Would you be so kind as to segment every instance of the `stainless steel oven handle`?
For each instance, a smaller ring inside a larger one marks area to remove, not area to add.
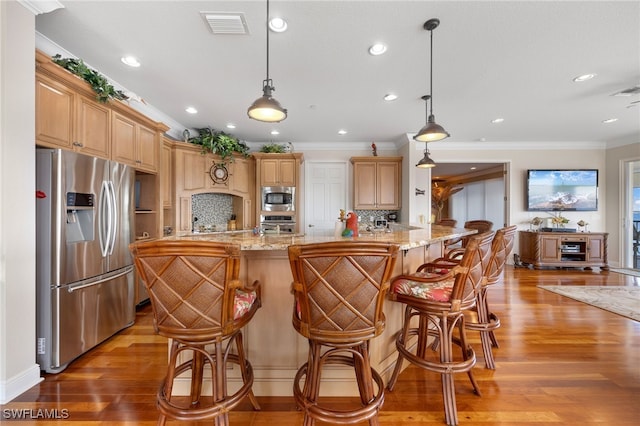
[[[96,280],[84,280],[75,284],[72,284],[67,287],[67,292],[71,293],[77,290],[103,283],[128,274],[133,271],[133,266],[129,266],[124,269],[114,274],[105,275],[100,278]]]

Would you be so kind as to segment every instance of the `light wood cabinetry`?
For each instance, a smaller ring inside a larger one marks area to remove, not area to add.
[[[259,225],[261,215],[270,215],[289,216],[292,221],[296,223],[296,232],[299,232],[300,223],[303,216],[302,206],[303,192],[302,171],[301,166],[304,160],[303,153],[267,153],[257,152],[252,154],[256,161],[255,212],[257,221],[255,225]],[[278,212],[262,211],[262,187],[280,187],[295,187],[294,211]]]
[[[260,159],[261,166],[260,179],[260,186],[296,186],[296,160],[285,158],[281,159],[267,158]]]
[[[202,154],[200,146],[182,142],[173,142],[175,187],[174,191],[176,203],[175,214],[175,223],[178,231],[191,231],[193,226],[191,197],[196,194],[207,193],[221,193],[233,196],[232,203],[238,229],[251,229],[255,224],[255,214],[253,200],[253,196],[255,192],[255,160],[251,157],[246,158],[241,155],[234,155],[233,159],[224,161],[220,156],[209,154]]]
[[[172,141],[165,139],[163,142],[161,150],[161,161],[160,165],[161,179],[161,189],[163,206],[165,209],[173,206],[173,156],[173,145]]]
[[[607,241],[608,233],[575,233],[519,231],[520,258],[523,263],[532,265],[536,268],[545,267],[578,267],[582,268],[599,267],[603,269],[608,269],[607,258]]]
[[[281,154],[273,153],[252,153],[256,161],[256,173],[258,178],[257,187],[268,186],[289,186],[296,187],[300,185],[300,168],[303,161],[303,155],[300,153],[285,153]]]
[[[160,141],[160,134],[153,130],[121,114],[114,112],[112,118],[112,158],[116,161],[136,167],[138,169],[150,172],[156,172],[158,168]]]
[[[401,207],[401,183],[402,157],[352,157],[351,161],[353,165],[353,179],[354,185],[353,192],[354,196],[353,205],[353,209],[368,210],[399,210]]]
[[[36,144],[53,148],[61,148],[116,161],[133,166],[136,170],[139,205],[136,211],[135,224],[135,233],[138,237],[148,232],[150,239],[162,236],[163,219],[161,213],[164,198],[160,191],[160,178],[158,174],[162,134],[169,129],[166,125],[152,120],[130,107],[127,103],[119,101],[109,101],[103,104],[95,101],[95,94],[89,84],[51,61],[50,57],[36,50]]]
[[[77,93],[52,79],[42,76],[37,76],[36,81],[36,142],[41,145],[53,148],[62,148],[102,158],[110,158],[110,109],[88,98]]]

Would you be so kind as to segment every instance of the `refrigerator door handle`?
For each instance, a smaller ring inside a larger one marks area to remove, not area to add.
[[[111,229],[110,207],[109,194],[108,195],[109,189],[106,181],[103,181],[101,187],[99,199],[99,208],[98,212],[99,216],[98,230],[101,253],[102,257],[106,257],[109,249],[109,240]]]
[[[94,278],[81,281],[67,286],[67,291],[70,293],[88,287],[100,284],[128,274],[133,271],[133,266],[129,266],[124,268],[116,273],[108,274],[103,275],[98,278]]]
[[[112,181],[108,181],[109,195],[109,199],[111,207],[111,216],[110,221],[111,227],[111,231],[110,235],[108,239],[108,254],[112,256],[115,245],[117,236],[118,222],[118,215],[117,206],[116,193],[114,185]]]

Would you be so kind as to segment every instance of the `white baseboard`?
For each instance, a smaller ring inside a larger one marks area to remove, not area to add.
[[[40,368],[38,364],[34,364],[33,366],[6,380],[0,381],[0,404],[4,404],[9,402],[32,387],[44,380],[40,375]]]

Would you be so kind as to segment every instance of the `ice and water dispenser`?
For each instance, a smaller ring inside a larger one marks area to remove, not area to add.
[[[94,240],[94,221],[96,217],[95,212],[95,198],[94,194],[89,194],[73,192],[68,192],[66,198],[66,233],[67,243],[86,241],[90,241]]]

